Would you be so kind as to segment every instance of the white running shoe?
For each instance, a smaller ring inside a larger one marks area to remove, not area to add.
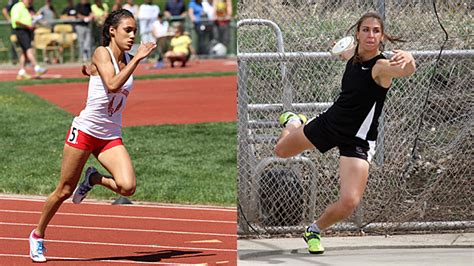
[[[47,71],[47,69],[38,65],[37,64],[34,68],[35,72],[37,76],[40,76],[46,73]]]
[[[90,184],[90,176],[93,174],[98,172],[96,168],[95,168],[91,166],[87,168],[83,182],[76,188],[74,192],[72,201],[76,204],[80,204],[87,195],[87,193],[93,188]]]
[[[44,245],[44,239],[41,238],[37,239],[33,237],[33,234],[35,230],[33,230],[30,234],[29,238],[30,252],[30,258],[31,258],[33,262],[46,262],[46,259],[44,255],[44,252],[46,252],[46,249]]]

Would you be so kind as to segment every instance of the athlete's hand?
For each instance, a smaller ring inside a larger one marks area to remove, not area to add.
[[[90,64],[89,66],[83,65],[82,66],[81,71],[84,76],[89,76],[91,75]]]
[[[139,60],[140,60],[146,57],[151,54],[152,51],[157,47],[156,43],[152,42],[149,42],[145,43],[141,43],[136,52],[135,57]]]
[[[394,54],[393,55],[390,59],[390,65],[395,66],[399,66],[403,69],[404,69],[406,65],[410,63],[414,60],[412,55],[408,52],[400,50],[393,50]]]

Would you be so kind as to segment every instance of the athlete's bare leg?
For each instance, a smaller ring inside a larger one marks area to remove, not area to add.
[[[341,156],[340,161],[339,173],[340,177],[340,195],[339,200],[327,207],[324,212],[316,222],[315,222],[319,229],[323,230],[336,223],[337,222],[347,218],[351,215],[361,200],[366,187],[368,177],[369,163],[362,159],[358,158]]]
[[[108,176],[98,173],[94,173],[91,177],[90,181],[92,185],[101,185],[110,189],[115,192],[124,196],[130,196],[135,193],[136,185],[136,179],[131,159],[124,145],[118,145],[99,154],[98,157],[99,162],[103,165],[112,176]]]
[[[61,168],[61,174],[59,183],[56,188],[48,197],[43,208],[39,223],[35,231],[37,235],[43,238],[44,237],[46,228],[50,221],[64,201],[70,197],[74,191],[80,178],[84,166],[91,153],[92,152],[81,150],[64,144],[63,156]]]
[[[282,131],[274,150],[277,156],[282,158],[286,158],[294,156],[306,150],[313,149],[315,148],[313,144],[308,140],[303,131],[303,127],[300,121],[293,121],[288,123]]]

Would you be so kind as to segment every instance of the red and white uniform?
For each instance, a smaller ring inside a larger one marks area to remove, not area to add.
[[[131,75],[119,91],[115,93],[109,91],[104,84],[100,76],[90,76],[88,91],[88,97],[86,107],[81,111],[80,115],[74,118],[72,126],[96,138],[108,140],[121,138],[122,118],[122,112],[125,107],[127,98],[133,87],[133,76]],[[110,48],[106,47],[110,54],[116,74],[118,74],[120,70]],[[127,64],[130,60],[129,53],[125,53],[125,57]]]

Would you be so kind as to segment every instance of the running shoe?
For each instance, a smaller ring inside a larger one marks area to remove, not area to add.
[[[27,80],[31,79],[31,76],[25,73],[26,74],[18,74],[16,77],[17,80]]]
[[[44,254],[46,251],[46,249],[44,245],[44,239],[40,238],[35,238],[34,239],[33,234],[35,230],[33,230],[30,234],[29,238],[30,252],[30,257],[33,261],[34,262],[46,262],[46,258],[45,258]]]
[[[300,119],[300,120],[303,125],[307,123],[306,122],[308,121],[308,119],[305,115],[301,114],[298,114],[298,116]]]
[[[38,76],[38,77],[46,73],[47,71],[47,69],[39,66],[40,65],[36,65],[34,68],[36,76]]]
[[[298,117],[301,123],[301,124],[305,124],[307,122],[307,118],[305,115],[301,114],[297,114],[287,111],[289,112],[284,112],[284,113],[280,115],[279,120],[280,125],[284,127],[285,127],[289,120],[290,121],[292,119]]]
[[[307,227],[305,232],[303,238],[306,242],[308,245],[308,249],[309,253],[314,254],[323,254],[324,252],[324,248],[321,243],[321,238],[320,233],[316,233],[311,231],[309,231],[309,227]]]
[[[96,168],[95,168],[91,166],[87,168],[83,182],[76,188],[74,192],[72,201],[76,204],[80,204],[87,195],[90,190],[92,189],[92,185],[90,185],[90,179],[91,175],[98,172]]]

